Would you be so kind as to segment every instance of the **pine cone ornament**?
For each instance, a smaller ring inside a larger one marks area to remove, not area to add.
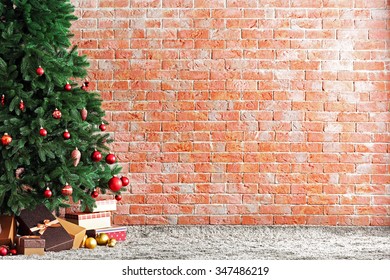
[[[71,154],[71,158],[73,159],[73,164],[75,167],[79,164],[81,157],[81,153],[76,146],[75,150],[73,150]]]
[[[80,112],[81,117],[83,121],[85,121],[87,117],[88,113],[88,112],[84,107]]]

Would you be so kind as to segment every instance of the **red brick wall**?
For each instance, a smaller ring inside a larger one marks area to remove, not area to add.
[[[90,80],[92,87],[101,92],[114,141],[112,146],[123,167],[123,171],[131,180],[131,185],[124,194],[114,221],[121,224],[231,224],[382,225],[390,226],[389,126],[389,38],[389,1],[384,0],[101,0],[73,0],[79,20],[73,24],[74,41],[91,60]]]

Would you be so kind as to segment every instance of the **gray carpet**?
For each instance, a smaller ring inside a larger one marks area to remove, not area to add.
[[[57,252],[47,252],[42,256],[15,256],[3,258],[22,260],[26,259],[75,260],[87,259],[92,260],[99,259],[112,260],[116,259],[129,260],[141,259],[164,260],[175,260],[179,259],[186,260],[206,259],[223,260],[249,260],[258,259],[293,260],[318,259],[322,260],[341,259],[358,259],[371,260],[390,259],[390,227],[304,227],[282,226],[146,226],[128,226],[127,238],[126,242],[118,242],[117,246],[113,248],[99,246],[95,249],[82,249]]]

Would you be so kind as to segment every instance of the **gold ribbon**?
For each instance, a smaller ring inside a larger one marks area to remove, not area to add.
[[[51,221],[47,219],[43,221],[43,224],[39,223],[38,223],[36,227],[30,228],[31,233],[32,232],[37,231],[39,230],[39,234],[41,235],[45,232],[47,228],[52,227],[61,227],[58,220],[56,219],[52,221]]]

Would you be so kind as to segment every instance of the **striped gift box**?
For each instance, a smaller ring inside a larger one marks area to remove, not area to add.
[[[99,200],[95,201],[96,205],[97,206],[92,209],[86,209],[85,212],[97,212],[112,211],[116,211],[117,209],[116,204],[117,206],[117,201],[114,199],[108,199],[106,200]]]
[[[81,212],[73,213],[66,213],[64,218],[68,221],[76,224],[87,229],[87,230],[92,229],[104,228],[112,226],[111,225],[111,212],[105,211],[106,212],[90,213],[85,213]]]

